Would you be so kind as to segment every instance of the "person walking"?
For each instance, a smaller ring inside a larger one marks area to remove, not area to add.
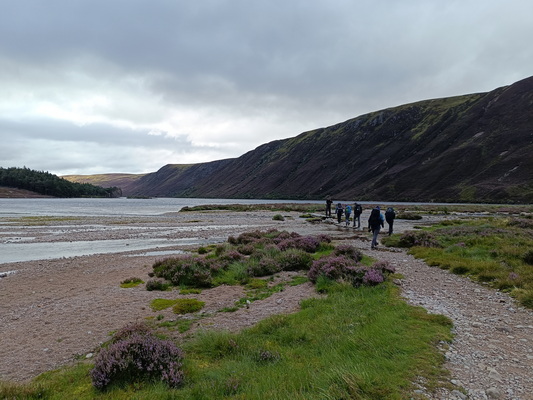
[[[368,228],[369,232],[372,231],[373,237],[371,245],[371,249],[375,249],[378,245],[377,238],[380,231],[381,227],[384,227],[384,218],[380,211],[380,207],[376,206],[371,212],[368,221]]]
[[[336,207],[335,211],[339,225],[341,223],[341,219],[344,211],[341,203],[338,203]]]
[[[345,207],[345,215],[346,227],[349,227],[350,223],[350,218],[352,210],[352,208],[351,206],[347,204]]]
[[[396,215],[394,210],[392,207],[388,207],[385,213],[385,219],[389,227],[388,234],[390,236],[392,235],[393,231],[393,225],[395,217],[395,215]]]
[[[360,204],[356,203],[354,205],[354,210],[353,208],[354,214],[353,223],[353,227],[356,228],[356,221],[357,223],[357,229],[359,229],[361,225],[360,221],[360,217],[362,213],[362,207]]]
[[[326,218],[331,218],[332,216],[331,211],[333,200],[332,202],[331,196],[328,195],[326,198]]]

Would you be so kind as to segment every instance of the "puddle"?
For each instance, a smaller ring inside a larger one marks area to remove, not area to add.
[[[208,239],[196,238],[185,238],[183,239],[129,239],[64,242],[40,243],[0,243],[0,264],[29,261],[53,259],[87,255],[117,253],[149,249],[155,249],[180,245],[202,245],[222,242],[225,238],[212,238]]]

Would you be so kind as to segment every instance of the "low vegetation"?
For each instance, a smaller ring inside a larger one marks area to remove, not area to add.
[[[81,362],[75,366],[43,374],[28,385],[0,384],[0,398],[16,398],[22,394],[29,399],[170,399],[266,399],[394,399],[417,398],[414,382],[421,384],[429,391],[444,384],[443,355],[437,346],[451,340],[451,322],[445,317],[427,314],[422,308],[408,306],[399,295],[399,289],[387,279],[395,269],[387,262],[373,262],[349,245],[334,246],[328,236],[304,236],[283,231],[249,232],[228,239],[224,244],[206,247],[206,253],[165,259],[153,264],[154,274],[160,283],[185,291],[225,284],[245,285],[246,294],[235,306],[242,307],[284,289],[283,285],[275,282],[271,275],[281,271],[305,271],[294,279],[294,285],[311,280],[324,296],[303,301],[299,312],[289,315],[275,315],[240,333],[200,330],[178,345],[163,337],[166,329],[188,330],[183,321],[154,321],[125,327],[98,350],[94,362]],[[156,299],[150,304],[154,312],[172,307],[176,313],[194,313],[203,307],[203,303],[195,299]]]
[[[430,265],[449,270],[454,273],[468,276],[484,284],[508,293],[519,301],[524,307],[533,308],[533,238],[533,219],[529,217],[482,218],[465,220],[446,220],[437,225],[420,230],[407,232],[384,239],[384,244],[410,248],[410,254],[423,259]]]
[[[131,277],[133,278],[129,278],[122,281],[120,285],[121,288],[130,288],[138,286],[143,283],[142,279],[135,277]]]

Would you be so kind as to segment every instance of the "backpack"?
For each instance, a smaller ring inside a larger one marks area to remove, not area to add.
[[[389,207],[385,213],[385,216],[386,220],[391,220],[395,218],[395,213],[393,209],[394,208]]]
[[[373,209],[371,212],[369,219],[369,224],[372,225],[376,225],[381,224],[380,212],[381,211],[377,209]]]
[[[345,209],[346,214],[350,214],[352,210],[351,206],[347,205]]]
[[[357,215],[360,215],[362,213],[362,209],[361,205],[357,204],[355,207],[354,213]]]

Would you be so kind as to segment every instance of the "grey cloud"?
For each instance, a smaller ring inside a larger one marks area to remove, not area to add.
[[[118,146],[155,151],[172,150],[160,166],[192,153],[224,158],[237,155],[265,142],[354,117],[362,113],[418,100],[490,90],[529,76],[533,60],[533,50],[523,42],[533,35],[533,2],[520,0],[450,0],[443,3],[424,0],[390,1],[306,0],[159,0],[152,2],[141,0],[26,0],[22,2],[4,1],[0,15],[0,86],[13,98],[14,106],[0,98],[0,111],[18,113],[19,123],[0,121],[0,136],[11,135],[13,131],[23,132],[11,154],[19,154],[22,147],[34,153],[28,141],[49,138],[47,143],[66,144],[78,141],[110,147]],[[102,123],[79,127],[54,120],[24,120],[43,117],[31,115],[28,98],[56,103],[59,107],[89,96],[92,92],[108,95],[111,103],[81,110]],[[147,135],[148,127],[163,125],[172,114],[175,138]],[[199,130],[212,141],[211,147],[192,146],[191,142]],[[240,129],[227,131],[209,124],[237,120]],[[116,128],[122,121],[137,128],[131,130]],[[189,120],[185,117],[193,109],[199,113]],[[238,145],[235,137],[244,137]]]

